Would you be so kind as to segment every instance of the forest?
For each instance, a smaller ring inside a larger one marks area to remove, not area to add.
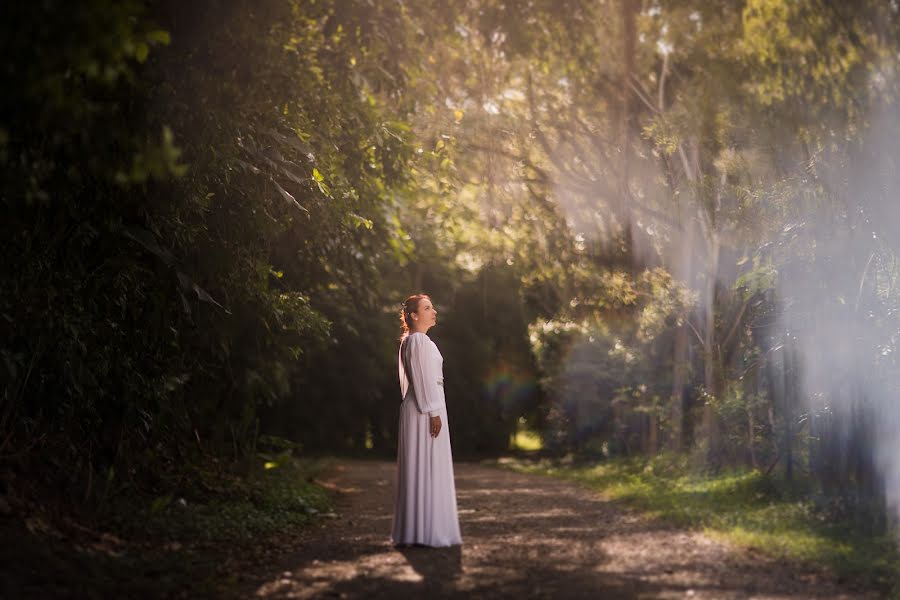
[[[539,441],[541,457],[587,463],[675,456],[691,473],[757,472],[880,535],[895,531],[900,509],[900,403],[900,10],[896,2],[816,0],[86,0],[14,3],[4,8],[0,79],[0,247],[0,512],[3,518],[53,504],[53,512],[100,520],[123,504],[162,506],[198,490],[215,495],[218,478],[283,451],[298,456],[395,456],[397,439],[399,310],[409,294],[428,293],[441,315],[431,335],[442,351],[454,454],[460,461],[507,455],[522,434]]]

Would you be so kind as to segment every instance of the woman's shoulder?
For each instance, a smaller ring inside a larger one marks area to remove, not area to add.
[[[411,347],[424,346],[430,346],[434,345],[434,343],[427,334],[420,332],[415,332],[410,334],[406,337]]]

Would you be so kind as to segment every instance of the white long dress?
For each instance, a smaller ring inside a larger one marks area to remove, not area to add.
[[[398,472],[397,491],[391,539],[395,545],[417,544],[436,547],[444,547],[462,543],[458,517],[451,448],[443,384],[442,364],[443,359],[435,343],[425,333],[411,333],[401,344],[399,356],[399,374],[402,400],[399,422]],[[442,426],[437,438],[430,435],[430,416],[441,416]]]

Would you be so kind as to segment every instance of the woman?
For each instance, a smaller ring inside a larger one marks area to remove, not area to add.
[[[398,484],[391,540],[396,545],[419,545],[441,547],[461,544],[451,450],[443,386],[442,357],[436,346],[425,333],[436,324],[437,313],[428,295],[421,294],[408,297],[401,311],[402,336],[399,354],[399,372],[402,401],[399,421]]]

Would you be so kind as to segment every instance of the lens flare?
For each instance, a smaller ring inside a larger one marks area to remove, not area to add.
[[[537,383],[532,375],[517,367],[505,362],[498,362],[488,370],[483,380],[482,393],[486,400],[494,401],[501,407],[504,414],[508,415],[513,411],[528,405],[533,399],[538,389]]]

